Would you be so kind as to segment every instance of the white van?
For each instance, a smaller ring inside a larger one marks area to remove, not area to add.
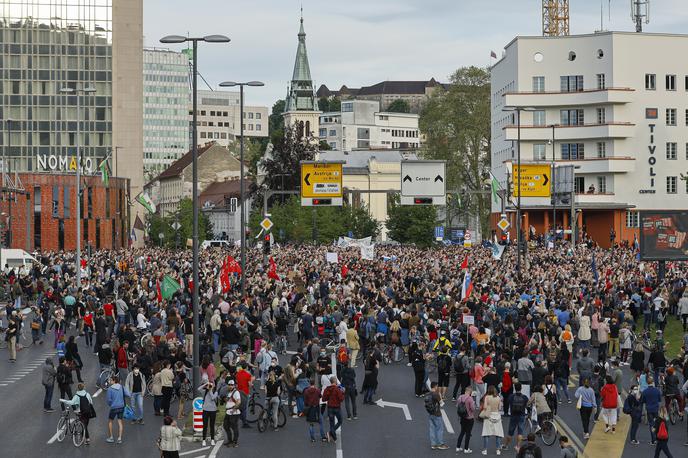
[[[201,247],[202,249],[206,249],[212,247],[217,248],[215,247],[219,247],[227,249],[231,248],[233,246],[226,240],[206,240],[202,242]]]

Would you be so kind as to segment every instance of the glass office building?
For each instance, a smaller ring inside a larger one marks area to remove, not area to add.
[[[84,166],[96,170],[98,159],[108,154],[112,146],[112,0],[4,0],[0,5],[0,116],[4,121],[3,137],[10,132],[10,138],[3,138],[3,144],[10,145],[9,165],[12,171],[60,171],[71,162],[64,159],[74,155],[76,142],[80,143]],[[77,95],[60,93],[63,88],[77,88],[94,86],[96,93],[80,95],[81,113],[77,113]],[[77,119],[80,119],[80,138],[76,137]]]

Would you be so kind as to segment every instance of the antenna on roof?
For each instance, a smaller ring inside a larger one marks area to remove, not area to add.
[[[631,0],[631,16],[636,25],[636,32],[642,32],[642,27],[643,23],[648,24],[649,22],[650,5],[650,0]]]

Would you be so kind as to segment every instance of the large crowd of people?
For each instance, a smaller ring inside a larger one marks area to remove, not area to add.
[[[73,253],[41,253],[33,266],[5,268],[0,276],[7,303],[2,321],[10,362],[23,363],[16,350],[20,333],[26,329],[34,343],[56,347],[57,360],[48,359],[43,368],[44,412],[53,412],[55,384],[59,388],[60,406],[71,405],[87,427],[92,404],[88,390],[96,384],[107,389],[109,428],[106,441],[123,442],[123,417],[144,424],[144,394],[152,394],[151,412],[163,418],[160,446],[165,456],[177,456],[181,432],[173,416],[182,423],[195,396],[204,398],[203,442],[216,443],[215,422],[218,411],[224,412],[224,445],[238,447],[240,425],[248,428],[247,412],[257,392],[272,415],[272,426],[278,428],[278,408],[283,398],[290,416],[304,418],[309,440],[334,441],[345,409],[347,420],[356,420],[359,389],[366,405],[383,387],[377,381],[382,362],[392,354],[401,355],[408,367],[409,392],[425,399],[432,449],[446,449],[438,411],[448,403],[455,404],[461,427],[456,452],[472,453],[471,444],[480,445],[485,455],[493,437],[498,452],[513,445],[520,454],[538,446],[524,434],[526,416],[534,412],[536,425],[554,416],[563,403],[576,403],[586,438],[591,435],[591,422],[603,418],[606,433],[615,434],[619,414],[631,416],[630,444],[639,444],[638,431],[645,415],[656,451],[669,453],[666,423],[673,398],[678,401],[682,416],[688,383],[685,350],[688,346],[688,264],[668,262],[662,279],[656,263],[639,261],[633,248],[602,249],[583,244],[572,251],[563,241],[556,247],[530,249],[520,272],[516,268],[514,247],[497,260],[488,248],[441,247],[423,250],[407,246],[377,246],[374,260],[362,260],[358,248],[340,249],[326,246],[288,245],[273,248],[271,263],[257,250],[250,250],[244,273],[236,269],[222,280],[231,250],[201,250],[199,285],[193,285],[191,252],[155,248],[94,252],[82,262],[81,284],[77,285]],[[192,385],[193,314],[192,289],[197,287],[199,296],[201,386]],[[82,380],[83,360],[79,351],[95,353],[106,380]],[[163,299],[160,288],[167,278],[180,286]],[[476,422],[481,422],[482,444],[471,439]],[[338,251],[338,263],[326,262],[327,251]],[[678,332],[663,334],[675,320],[681,322]],[[633,370],[632,383],[623,380],[622,369]],[[562,437],[562,457],[571,448],[566,437]],[[240,276],[245,275],[245,296],[240,290]],[[364,376],[356,378],[357,365],[363,365]],[[287,345],[295,354],[284,357]],[[76,335],[85,336],[77,346]]]

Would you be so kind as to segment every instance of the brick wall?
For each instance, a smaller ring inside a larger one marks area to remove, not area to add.
[[[17,195],[12,204],[12,247],[26,250],[55,251],[60,249],[60,223],[63,223],[63,250],[76,250],[76,211],[77,199],[74,175],[58,174],[20,174],[20,179],[28,195]],[[127,180],[122,178],[111,178],[109,182],[110,196],[110,209],[109,218],[106,211],[106,201],[107,191],[99,176],[87,176],[82,179],[83,197],[82,220],[82,251],[86,251],[86,247],[89,242],[95,250],[97,244],[96,227],[99,223],[100,241],[99,248],[113,249],[112,222],[115,221],[115,247],[127,247],[128,239],[126,222]],[[35,210],[36,188],[40,188],[41,215],[40,220],[40,246],[35,245]],[[9,215],[9,202],[4,198],[0,203],[0,211]],[[92,204],[90,217],[88,213],[88,195],[87,188],[92,188]],[[68,214],[65,218],[65,187],[69,187]],[[57,201],[56,214],[53,214],[53,198]],[[57,186],[57,196],[53,196],[53,186]],[[84,221],[87,221],[88,234],[84,230]],[[3,214],[3,224],[7,221]]]

